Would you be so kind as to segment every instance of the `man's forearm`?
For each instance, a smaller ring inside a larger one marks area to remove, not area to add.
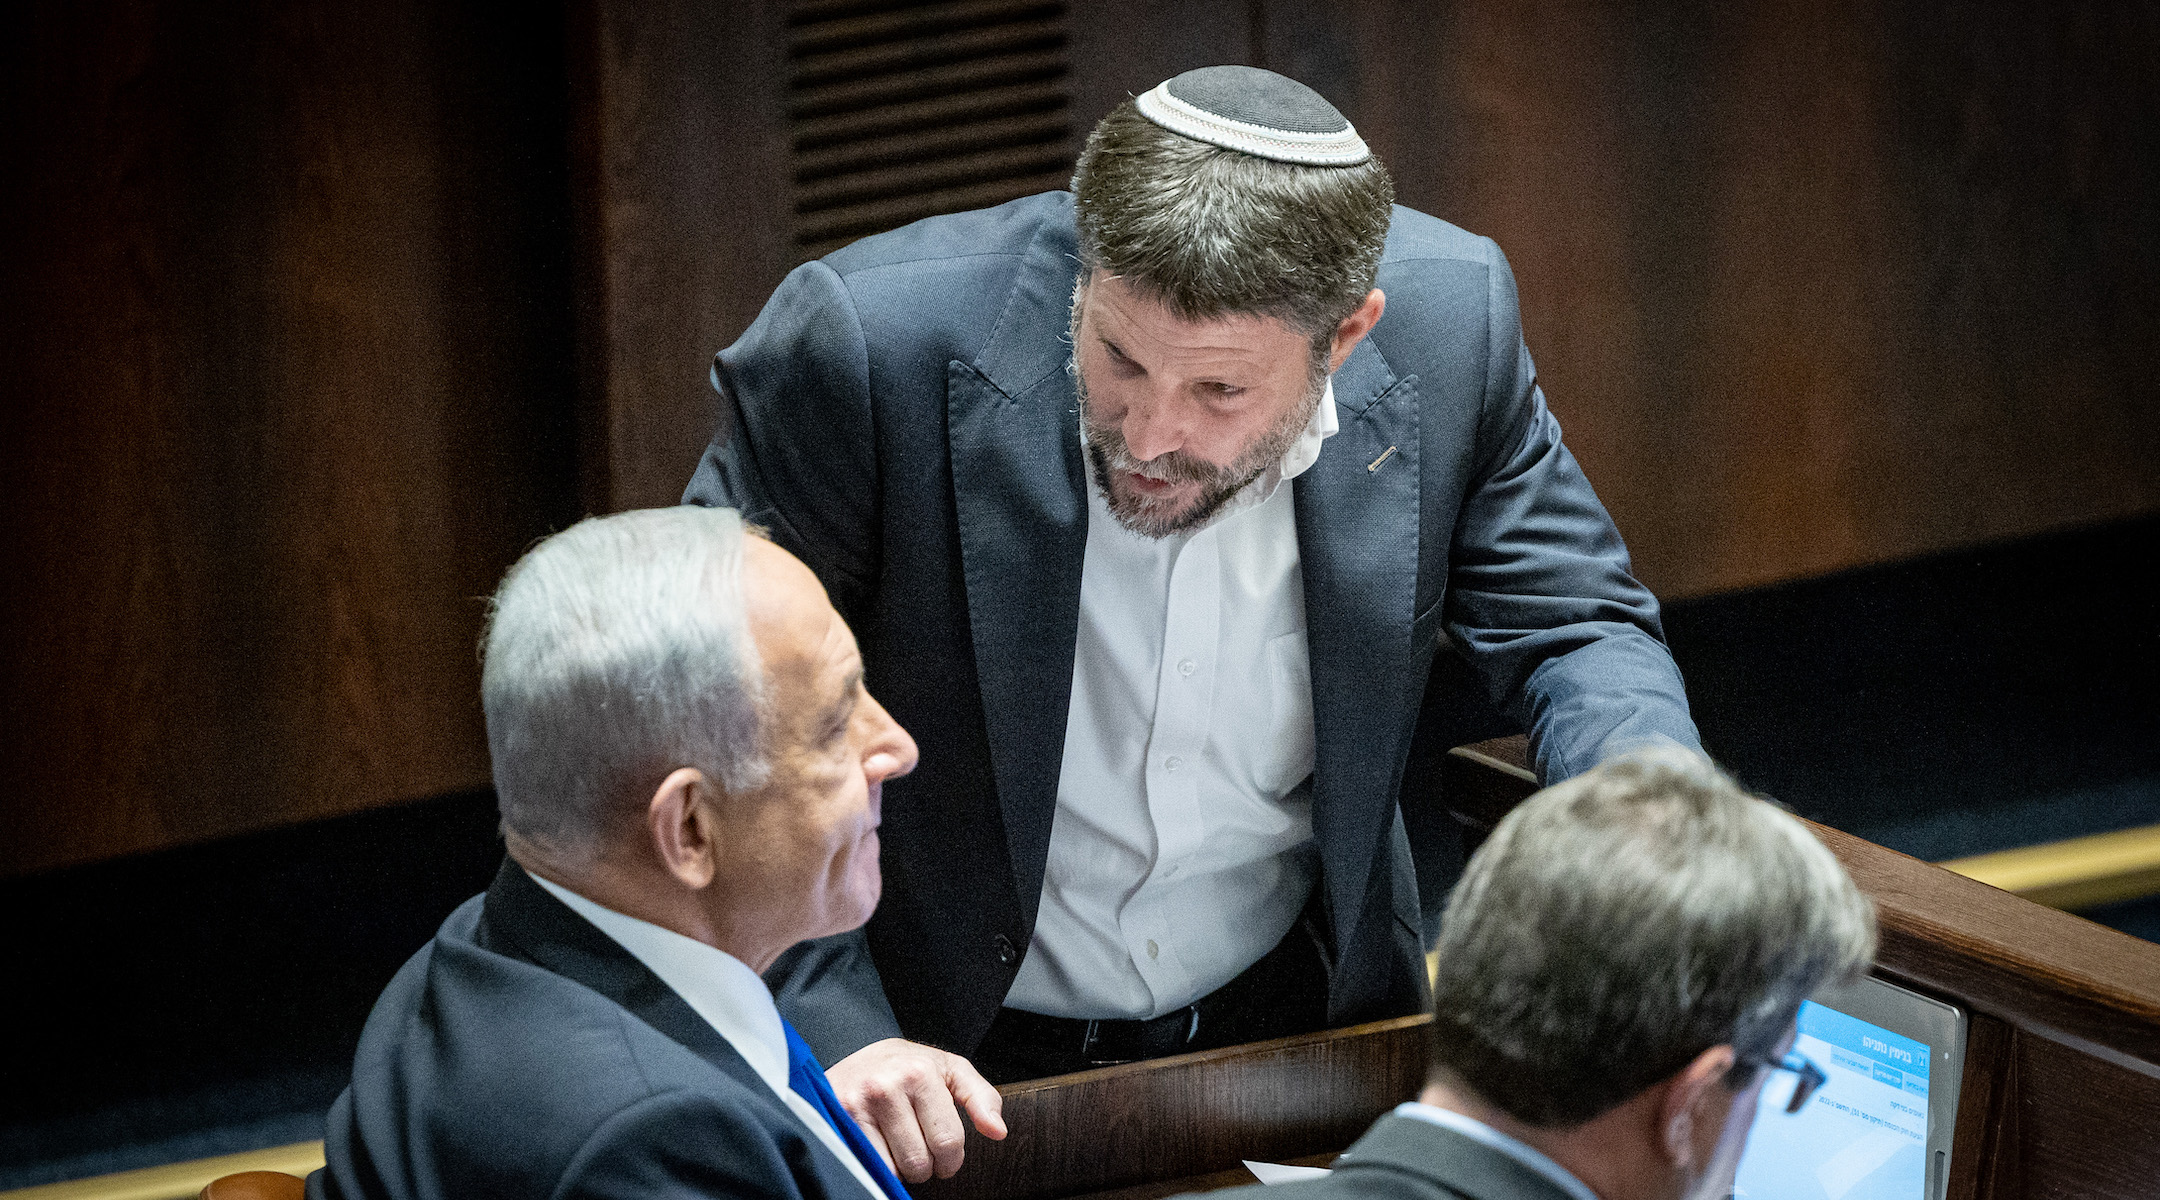
[[[1691,717],[1681,677],[1664,644],[1639,629],[1625,626],[1543,663],[1532,672],[1525,690],[1532,750],[1540,780],[1548,785],[1587,771],[1610,756],[1656,742],[1669,742],[1700,752],[1700,738]]]

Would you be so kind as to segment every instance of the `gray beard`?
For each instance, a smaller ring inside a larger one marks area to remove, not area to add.
[[[1130,531],[1144,537],[1159,539],[1196,529],[1216,515],[1235,495],[1281,459],[1311,421],[1325,390],[1328,378],[1325,355],[1315,355],[1304,401],[1228,466],[1218,466],[1178,449],[1144,462],[1133,457],[1118,425],[1098,424],[1090,418],[1090,400],[1084,376],[1074,356],[1066,363],[1078,400],[1086,452],[1113,518]],[[1180,511],[1135,495],[1121,494],[1112,484],[1113,472],[1131,472],[1164,482],[1202,484],[1199,498]],[[1071,342],[1077,347],[1078,299],[1077,292],[1071,322]]]

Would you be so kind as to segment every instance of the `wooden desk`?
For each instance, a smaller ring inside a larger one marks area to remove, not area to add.
[[[1408,1017],[1339,1030],[1038,1080],[1002,1087],[1009,1137],[1001,1144],[970,1135],[965,1166],[953,1179],[910,1188],[920,1200],[1034,1200],[1086,1196],[1110,1200],[1147,1200],[1196,1186],[1254,1182],[1240,1160],[1295,1161],[1318,1155],[1323,1161],[1350,1144],[1374,1119],[1420,1090],[1426,1069],[1428,1017]]]
[[[1881,974],[1964,1007],[1972,1020],[1950,1180],[1950,1200],[2155,1200],[2160,1197],[2160,948],[1822,826],[1815,830],[1877,904],[1882,929]],[[1002,1145],[970,1136],[967,1164],[955,1179],[913,1189],[922,1200],[1052,1199],[1139,1200],[1251,1182],[1239,1159],[1322,1162],[1349,1144],[1374,1118],[1419,1090],[1426,1060],[1423,1017],[1025,1083],[1004,1088],[1010,1136]],[[1456,750],[1447,762],[1449,806],[1473,831],[1487,829],[1534,788],[1519,737]]]

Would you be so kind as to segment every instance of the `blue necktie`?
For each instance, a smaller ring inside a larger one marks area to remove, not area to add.
[[[831,1090],[823,1069],[809,1047],[792,1025],[782,1019],[789,1052],[789,1084],[792,1089],[825,1117],[890,1200],[911,1200],[907,1191]]]

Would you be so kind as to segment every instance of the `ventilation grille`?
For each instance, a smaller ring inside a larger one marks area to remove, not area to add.
[[[858,238],[932,215],[981,207],[1066,185],[1072,164],[1067,98],[1066,4],[1059,0],[972,0],[912,4],[890,0],[797,0],[790,13],[790,107],[794,176],[794,243],[802,258],[817,257]]]

